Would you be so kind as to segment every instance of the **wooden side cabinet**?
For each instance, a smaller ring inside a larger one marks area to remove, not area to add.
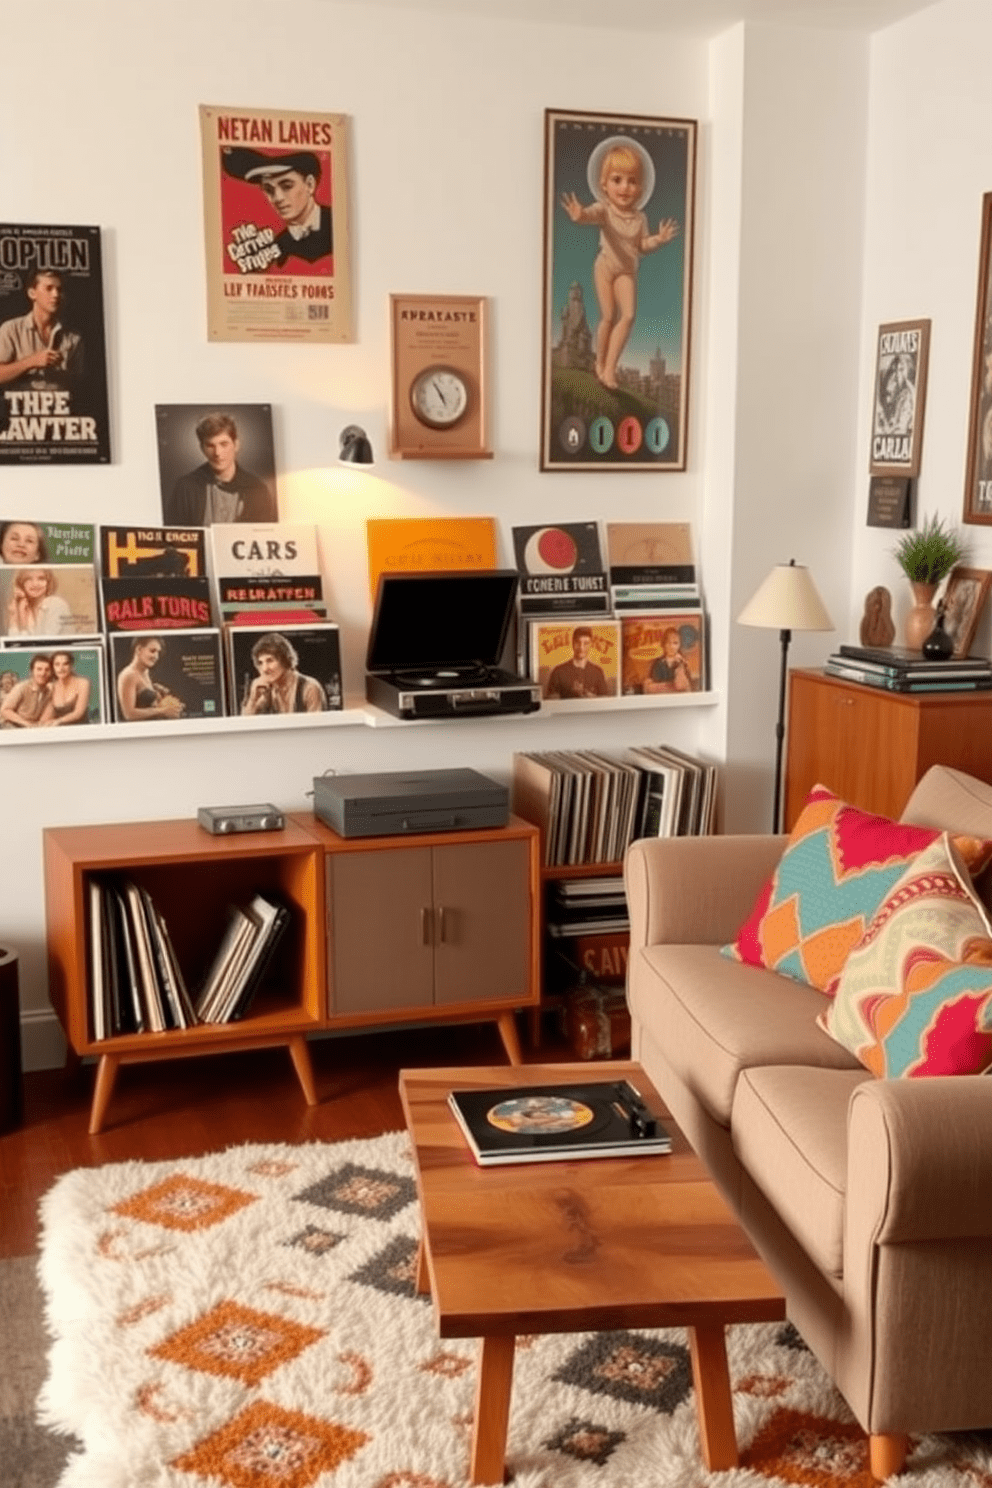
[[[992,691],[902,694],[830,677],[810,669],[790,672],[786,780],[785,828],[791,830],[811,788],[819,782],[860,809],[898,819],[917,781],[936,763],[959,769],[992,784]]]
[[[539,1003],[539,833],[531,824],[513,817],[506,828],[346,839],[314,818],[310,828],[326,850],[328,1019],[332,1027],[363,1026],[410,1021],[497,1021],[511,1064],[522,1060],[513,1012]]]
[[[317,1095],[305,1036],[326,1025],[325,940],[323,930],[323,852],[313,836],[292,823],[280,832],[213,837],[191,819],[46,829],[43,840],[50,998],[75,1056],[95,1055],[99,1058],[89,1131],[101,1131],[119,1065],[282,1045],[289,1050],[307,1102],[316,1105]],[[232,902],[248,902],[256,891],[274,893],[290,909],[290,921],[248,1016],[236,1023],[199,1025],[162,1032],[129,1033],[96,1040],[93,1035],[87,904],[91,876],[122,873],[147,890],[166,923],[189,988],[198,988],[220,940]]]

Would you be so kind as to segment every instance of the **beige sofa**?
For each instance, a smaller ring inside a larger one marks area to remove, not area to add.
[[[877,1080],[814,1023],[827,999],[813,987],[721,957],[718,947],[733,940],[783,849],[784,837],[745,836],[641,840],[631,846],[624,866],[631,921],[628,987],[634,1051],[787,1294],[788,1315],[833,1379],[869,1436],[872,1473],[881,1480],[903,1466],[909,1433],[992,1427],[992,1081],[984,1077]],[[992,786],[938,765],[917,784],[902,820],[992,838]]]

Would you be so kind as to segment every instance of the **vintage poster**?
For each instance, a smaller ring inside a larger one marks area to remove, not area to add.
[[[544,290],[541,470],[683,470],[686,466],[686,442],[696,126],[695,121],[547,110],[545,114]]]
[[[620,626],[618,622],[596,619],[586,623],[563,623],[559,621],[529,621],[530,655],[530,676],[540,685],[542,698],[546,700],[578,700],[617,696],[618,690],[618,667],[620,647]]]
[[[690,611],[683,613],[666,613],[625,616],[620,620],[622,639],[621,689],[624,695],[696,693],[706,688],[705,628],[703,611]]]
[[[155,406],[163,524],[180,527],[208,527],[214,524],[273,522],[279,518],[271,404],[177,404]]]
[[[200,106],[208,303],[208,340],[346,342],[352,339],[347,163],[347,121],[344,115]]]
[[[82,464],[110,462],[110,448],[100,228],[0,224],[0,462],[8,464]]]
[[[920,320],[883,324],[878,329],[869,473],[873,476],[918,476],[920,470],[930,331],[930,320]]]

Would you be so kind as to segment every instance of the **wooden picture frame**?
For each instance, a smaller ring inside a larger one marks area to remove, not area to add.
[[[983,195],[973,355],[968,447],[963,516],[964,524],[992,525],[992,303],[989,298],[992,287],[992,191]]]
[[[927,319],[889,323],[878,326],[869,472],[871,476],[894,476],[917,477],[920,469],[931,322]]]
[[[461,295],[414,295],[390,294],[391,390],[389,456],[402,459],[492,459],[492,451],[488,448],[487,303],[484,297]]]
[[[954,642],[953,659],[958,660],[968,656],[992,581],[992,571],[958,566],[951,571],[941,602],[944,619],[944,627]]]
[[[681,471],[686,468],[696,141],[696,121],[615,114],[545,110],[543,349],[540,470]],[[608,235],[621,246],[616,251],[603,241],[614,218],[618,230]],[[634,307],[633,323],[625,324],[624,305]]]

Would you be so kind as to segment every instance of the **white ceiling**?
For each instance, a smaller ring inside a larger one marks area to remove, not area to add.
[[[872,32],[928,7],[939,0],[379,0],[383,4],[409,12],[453,13],[506,20],[523,20],[564,25],[594,26],[650,32],[674,31],[701,37],[713,36],[740,21],[764,21]]]

